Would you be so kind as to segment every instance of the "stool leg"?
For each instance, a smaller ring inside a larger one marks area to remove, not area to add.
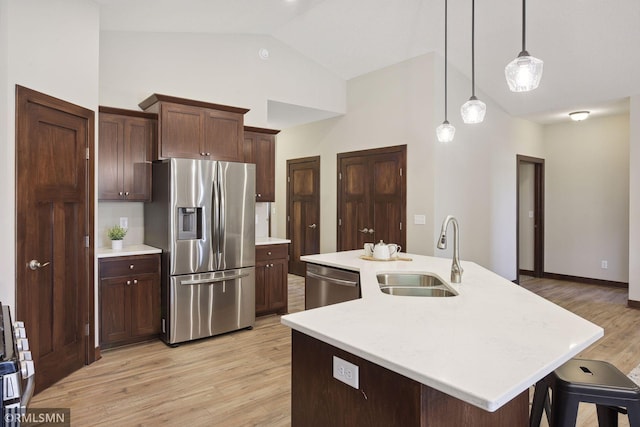
[[[552,417],[552,427],[575,427],[577,416],[579,401],[580,400],[565,393],[554,391]]]
[[[596,405],[598,422],[599,427],[618,427],[618,413],[615,409],[605,405]]]
[[[535,384],[534,394],[530,416],[529,427],[539,427],[541,422],[542,415],[544,410],[549,408],[548,401],[549,403],[549,387],[547,382],[544,379]],[[547,417],[549,417],[549,412],[547,412]]]
[[[635,403],[637,404],[631,404],[627,406],[627,410],[630,427],[640,427],[640,403]]]

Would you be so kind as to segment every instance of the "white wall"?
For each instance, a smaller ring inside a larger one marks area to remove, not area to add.
[[[7,230],[15,230],[15,85],[19,84],[92,110],[98,110],[98,82],[99,8],[94,2],[87,0],[0,0],[0,52],[2,56],[0,102],[0,167],[0,199],[4,201],[0,208],[0,226]],[[15,248],[0,255],[0,301],[15,308]]]
[[[308,59],[272,37],[256,35],[228,35],[175,33],[100,32],[100,105],[137,109],[139,103],[153,93],[169,95],[252,109],[245,116],[245,124],[268,128],[267,113],[267,100],[271,100],[340,113],[345,111],[345,82],[318,64]],[[270,55],[269,60],[261,60],[258,56],[258,50],[263,47],[268,48]]]
[[[631,96],[630,109],[630,151],[629,155],[630,173],[629,186],[629,203],[630,207],[629,212],[629,299],[637,302],[640,301],[640,95]]]
[[[545,254],[545,272],[615,281],[628,282],[629,272],[629,117],[627,114],[602,118],[594,117],[582,122],[566,122],[545,126],[544,135],[546,157],[545,170],[546,179]],[[608,269],[601,269],[601,260],[607,260]]]
[[[444,251],[435,251],[435,239],[445,215],[454,214],[460,222],[461,257],[475,261],[511,279],[515,278],[516,223],[515,218],[516,154],[541,155],[539,127],[528,122],[511,118],[489,99],[481,98],[489,105],[485,123],[478,125],[463,125],[458,108],[470,97],[470,82],[455,70],[449,69],[449,120],[457,129],[455,140],[446,146],[437,142],[434,128],[443,121],[443,63],[441,57],[431,54],[418,57],[350,80],[347,85],[347,114],[343,117],[286,130],[278,134],[277,155],[276,199],[279,205],[275,221],[278,235],[285,231],[286,178],[284,174],[287,159],[317,155],[321,155],[321,252],[334,251],[336,247],[336,153],[401,144],[407,144],[408,159],[407,172],[407,251],[427,255],[451,256],[451,247]],[[413,214],[426,214],[427,225],[413,225]]]

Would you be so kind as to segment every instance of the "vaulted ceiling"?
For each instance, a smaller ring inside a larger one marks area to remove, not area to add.
[[[539,89],[526,94],[516,94],[509,91],[504,78],[504,66],[521,51],[522,3],[516,0],[477,0],[476,8],[476,86],[513,115],[544,123],[556,121],[570,111],[585,109],[602,114],[623,111],[628,108],[627,97],[640,92],[640,0],[530,0],[527,5],[526,47],[530,54],[544,60],[544,75]],[[346,80],[427,52],[444,53],[444,0],[96,0],[101,6],[101,30],[113,31],[192,32],[228,34],[262,34],[271,36],[290,46]],[[449,0],[449,63],[469,77],[471,72],[471,0]]]

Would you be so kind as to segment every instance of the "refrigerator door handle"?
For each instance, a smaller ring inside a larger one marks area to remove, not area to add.
[[[219,220],[218,225],[218,265],[220,270],[228,267],[226,265],[222,265],[226,239],[225,232],[226,234],[225,226],[226,220],[225,216],[226,208],[226,192],[225,187],[221,184],[224,182],[226,187],[226,177],[223,177],[223,172],[220,162],[218,165],[218,182],[217,182],[219,198],[219,209],[218,216]]]
[[[179,283],[182,285],[195,285],[213,283],[217,283],[232,280],[234,280],[245,277],[249,275],[249,273],[236,274],[238,275],[220,277],[216,278],[202,279],[184,280]]]

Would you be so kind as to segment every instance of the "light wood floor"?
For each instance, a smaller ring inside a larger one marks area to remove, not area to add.
[[[280,324],[279,316],[258,317],[253,331],[241,331],[172,348],[156,341],[103,352],[101,360],[76,372],[33,398],[31,406],[43,408],[71,408],[72,426],[90,426],[111,425],[124,426],[147,425],[218,426],[290,426],[290,329]],[[544,297],[604,327],[606,336],[580,356],[608,360],[626,373],[640,363],[640,310],[626,308],[626,290],[550,280],[523,278],[523,286]],[[289,307],[291,313],[304,308],[303,278],[289,275]],[[597,426],[594,410],[581,407],[578,426]],[[620,426],[628,426],[627,419],[620,417]]]

